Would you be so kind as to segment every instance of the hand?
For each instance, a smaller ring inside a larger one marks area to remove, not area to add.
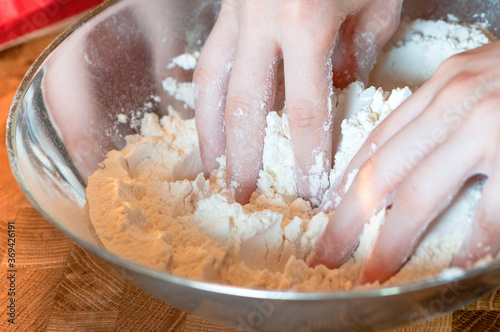
[[[445,209],[450,200],[460,189],[468,178],[478,174],[487,176],[470,235],[454,259],[453,266],[465,267],[489,254],[495,256],[500,248],[500,143],[500,42],[496,41],[483,47],[451,57],[440,66],[432,78],[373,131],[344,174],[360,169],[347,193],[342,198],[343,188],[346,182],[346,177],[332,188],[329,197],[342,197],[341,201],[321,238],[317,242],[310,260],[311,266],[321,263],[331,268],[338,267],[346,261],[356,248],[364,225],[374,213],[392,204],[390,211],[371,252],[363,263],[359,282],[385,281],[398,271],[415,250],[426,228],[435,216]],[[374,143],[379,151],[371,152]]]
[[[332,108],[332,66],[334,81],[342,86],[358,78],[366,78],[374,62],[376,54],[394,32],[399,23],[401,0],[360,0],[356,1],[340,0],[223,0],[219,17],[204,47],[194,74],[196,121],[200,142],[202,160],[208,173],[219,167],[216,158],[226,153],[227,163],[227,184],[238,202],[246,203],[255,189],[262,162],[263,144],[267,113],[272,110],[275,100],[277,68],[282,58],[284,66],[286,105],[294,150],[298,193],[302,197],[318,204],[326,189],[319,184],[321,178],[327,177],[331,168],[332,146],[331,142]],[[335,47],[338,35],[339,41]]]

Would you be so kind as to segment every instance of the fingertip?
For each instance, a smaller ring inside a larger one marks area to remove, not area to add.
[[[313,250],[307,259],[306,263],[311,267],[315,267],[318,265],[323,265],[330,269],[335,269],[339,267],[347,261],[351,254],[348,247],[345,246],[336,239],[333,238],[328,230],[325,230],[325,233],[319,238],[314,246]]]
[[[212,161],[214,160],[204,160],[203,163],[204,168],[204,172],[207,177],[211,175],[215,169],[216,170],[218,167],[218,163],[214,162]]]
[[[368,284],[371,282],[368,282],[365,278],[363,273],[361,272],[359,276],[355,279],[353,283],[353,287],[357,287],[362,286],[366,284]]]
[[[214,171],[220,167],[220,163],[217,159],[223,155],[225,150],[225,146],[220,146],[216,147],[214,143],[208,144],[203,144],[202,145],[200,141],[200,154],[202,162],[204,169],[205,175],[209,176]],[[219,140],[219,145],[222,145],[224,142],[224,140]]]
[[[314,207],[318,207],[321,203],[324,196],[327,191],[329,184],[329,172],[331,168],[329,160],[320,161],[309,167],[301,168],[298,161],[296,161],[297,169],[296,173],[298,196],[311,202]]]
[[[253,192],[256,190],[257,186],[255,183],[255,185],[249,184],[243,185],[238,183],[234,180],[231,178],[227,178],[228,187],[236,202],[242,205],[245,205],[249,203],[251,197]]]
[[[360,285],[374,283],[376,282],[383,283],[389,279],[392,275],[391,271],[375,260],[370,256],[363,262],[360,274],[356,282]]]
[[[234,161],[240,163],[240,164],[236,165],[231,165],[234,163],[230,162],[228,163],[226,171],[226,184],[231,194],[234,198],[236,202],[240,203],[242,205],[248,204],[252,195],[257,189],[258,175],[258,171],[260,168],[261,162],[255,160],[249,159],[242,164],[241,165],[242,160]],[[251,162],[256,164],[255,171],[248,169],[246,174],[237,171],[246,163]]]
[[[310,252],[310,254],[306,257],[305,261],[306,265],[311,268],[315,268],[317,266],[321,264],[316,255],[314,250]]]
[[[325,213],[329,213],[335,210],[339,205],[342,200],[342,194],[341,190],[344,179],[338,180],[331,185],[326,192],[322,199],[321,203],[318,207],[318,210]],[[347,190],[344,190],[344,195]]]
[[[225,142],[225,131],[220,121],[216,120],[207,124],[219,129],[210,129],[206,124],[203,126],[197,124],[197,128],[199,139],[200,156],[206,174],[210,174],[221,166],[217,159],[223,155],[224,155],[226,149]],[[200,120],[205,116],[198,115]],[[218,115],[216,114],[214,118]]]
[[[327,258],[322,255],[322,251],[323,250],[319,249],[318,243],[317,243],[311,252],[307,257],[306,260],[306,264],[311,268],[315,268],[319,265],[323,265],[327,267],[329,269],[331,265],[327,263]]]
[[[328,237],[328,232],[327,230],[318,238],[306,260],[306,264],[310,267],[313,268],[319,265],[323,265],[330,269],[338,267],[331,263],[330,261],[332,249],[330,240]]]

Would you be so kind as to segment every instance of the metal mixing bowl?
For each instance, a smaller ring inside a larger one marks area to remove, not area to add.
[[[437,279],[396,287],[360,291],[303,293],[257,290],[226,286],[190,280],[154,270],[117,256],[105,250],[94,235],[86,208],[85,189],[87,177],[94,171],[106,152],[124,145],[124,135],[135,132],[130,126],[116,122],[117,114],[124,113],[132,117],[147,111],[165,114],[167,105],[176,103],[161,87],[161,81],[168,76],[184,79],[182,71],[167,70],[167,65],[175,55],[201,48],[216,18],[218,2],[203,0],[124,0],[105,3],[61,35],[35,62],[20,85],[10,110],[7,133],[8,156],[14,175],[28,199],[45,218],[80,245],[108,262],[135,285],[175,307],[239,328],[265,330],[312,330],[331,329],[353,331],[387,328],[414,321],[432,318],[457,309],[471,302],[500,284],[500,262],[496,261],[472,270],[452,280]],[[404,14],[416,17],[440,17],[450,13],[465,21],[481,19],[476,13],[484,13],[483,18],[491,22],[494,34],[500,17],[498,7],[488,1],[406,1]]]

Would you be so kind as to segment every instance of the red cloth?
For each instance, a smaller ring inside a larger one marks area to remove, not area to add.
[[[1,7],[0,12],[0,46],[6,43],[11,42],[27,34],[40,30],[60,21],[83,12],[105,1],[103,0],[0,0]]]

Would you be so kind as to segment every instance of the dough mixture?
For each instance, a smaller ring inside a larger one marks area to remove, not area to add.
[[[119,255],[159,270],[193,279],[252,288],[309,291],[350,290],[359,272],[362,259],[368,252],[385,217],[385,211],[381,211],[365,226],[359,247],[350,260],[338,269],[330,270],[323,266],[309,268],[304,261],[331,217],[312,208],[309,202],[298,198],[294,178],[294,162],[286,112],[271,112],[267,117],[263,162],[257,189],[252,195],[250,203],[244,206],[234,202],[225,184],[225,156],[218,158],[220,166],[207,180],[203,174],[194,119],[184,120],[170,106],[170,115],[159,118],[153,114],[146,114],[142,120],[141,135],[127,136],[127,145],[122,151],[110,151],[100,168],[88,179],[87,196],[91,220],[97,235],[107,249]],[[411,95],[412,89],[427,80],[439,64],[450,55],[486,44],[491,40],[480,25],[464,25],[442,21],[417,21],[403,21],[399,30],[381,55],[371,77],[371,83],[385,88],[367,87],[357,81],[344,90],[336,90],[333,104],[336,110],[334,144],[337,149],[334,168],[330,175],[330,184],[342,174],[350,161],[374,127]],[[480,192],[480,185],[471,185],[436,222],[411,258],[398,274],[386,282],[382,286],[406,283],[426,278],[450,276],[450,269],[446,270],[464,238],[472,219]],[[184,98],[188,87],[168,78],[166,85],[174,97]],[[184,55],[176,59],[171,65],[190,70],[196,62],[193,57]],[[377,283],[355,287],[381,287]],[[182,86],[182,93],[175,93],[176,86]]]

